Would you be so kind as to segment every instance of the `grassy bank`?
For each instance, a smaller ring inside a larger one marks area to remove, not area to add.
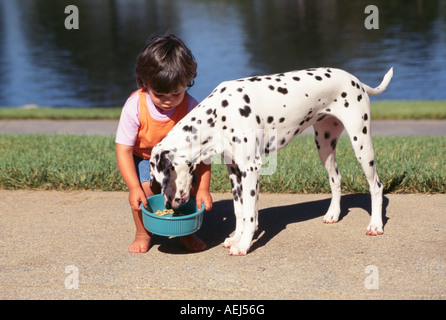
[[[41,107],[33,109],[15,108],[0,108],[0,119],[6,120],[11,119],[53,119],[57,120],[92,119],[119,119],[121,111],[121,107],[113,108],[58,108]],[[372,118],[384,120],[421,119],[428,119],[433,120],[446,119],[446,101],[382,101],[372,103]]]
[[[99,136],[53,135],[0,135],[0,189],[87,190],[121,191],[126,189],[116,165],[113,137]],[[374,142],[378,172],[386,193],[445,193],[446,137],[375,137]],[[297,137],[288,147],[277,153],[277,167],[274,174],[261,176],[261,192],[294,193],[329,193],[330,189],[326,172],[320,163],[314,142],[313,137]],[[368,193],[368,186],[363,173],[354,155],[349,141],[342,137],[338,145],[338,166],[343,178],[342,188],[344,193]],[[211,192],[226,192],[231,190],[225,164],[213,164],[212,171]]]

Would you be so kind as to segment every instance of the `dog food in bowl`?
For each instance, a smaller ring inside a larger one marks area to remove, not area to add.
[[[149,231],[155,234],[165,236],[182,236],[194,233],[201,227],[203,218],[204,204],[200,210],[196,207],[196,199],[193,197],[185,204],[174,210],[165,208],[164,201],[164,197],[161,193],[148,198],[148,204],[146,208],[141,203],[144,227]]]

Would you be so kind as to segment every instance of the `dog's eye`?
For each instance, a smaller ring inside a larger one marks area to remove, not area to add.
[[[174,171],[175,169],[175,167],[173,165],[171,168],[171,171]]]

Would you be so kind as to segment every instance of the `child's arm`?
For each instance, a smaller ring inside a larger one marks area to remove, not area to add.
[[[211,166],[212,165],[208,164],[201,163],[197,165],[195,172],[198,184],[198,189],[196,194],[196,198],[197,208],[201,209],[202,203],[204,203],[206,212],[207,211],[211,210],[212,206],[212,198],[209,192],[211,175]]]
[[[120,144],[117,143],[116,146],[117,162],[119,170],[129,190],[129,200],[132,210],[140,210],[140,204],[142,203],[147,207],[147,200],[145,196],[144,192],[141,187],[139,180],[137,176],[134,162],[133,157],[133,147]]]

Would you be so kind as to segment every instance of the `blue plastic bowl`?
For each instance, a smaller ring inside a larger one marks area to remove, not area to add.
[[[196,206],[196,199],[191,196],[189,201],[173,211],[180,211],[186,214],[181,216],[176,214],[172,214],[161,216],[154,214],[154,212],[165,210],[164,197],[161,193],[150,197],[147,199],[148,203],[147,207],[144,207],[141,203],[142,214],[144,227],[149,231],[155,234],[163,236],[182,236],[194,233],[200,229],[203,219],[204,205],[203,203],[202,208],[200,211]]]

